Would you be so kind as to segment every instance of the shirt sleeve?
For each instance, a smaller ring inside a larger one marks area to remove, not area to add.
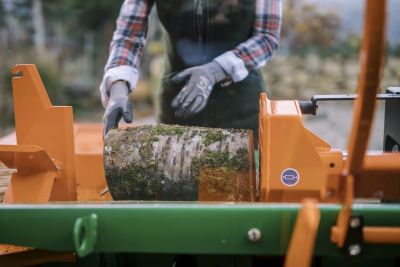
[[[253,30],[253,35],[249,39],[242,43],[232,50],[225,53],[214,59],[222,66],[227,74],[231,76],[233,81],[236,82],[240,81],[247,77],[250,71],[264,66],[275,53],[277,51],[279,42],[282,17],[282,0],[256,0],[255,20]]]
[[[154,0],[125,0],[122,6],[116,22],[116,30],[114,31],[112,40],[110,45],[109,56],[105,69],[105,73],[100,88],[102,98],[103,106],[106,106],[108,102],[108,92],[112,83],[117,80],[126,80],[130,85],[131,90],[136,86],[139,74],[139,66],[142,53],[146,40],[148,25],[148,18],[151,10],[154,4]]]

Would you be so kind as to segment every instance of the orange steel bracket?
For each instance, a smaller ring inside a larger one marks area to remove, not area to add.
[[[351,207],[354,195],[354,174],[360,172],[362,168],[365,154],[367,148],[375,107],[375,97],[378,90],[382,69],[383,58],[385,46],[386,0],[379,1],[373,0],[367,0],[366,4],[364,32],[360,63],[362,67],[359,79],[359,96],[355,103],[355,110],[353,120],[353,127],[351,133],[348,148],[348,159],[342,174],[343,190],[343,207],[339,213],[336,226],[332,228],[331,235],[331,240],[340,247],[344,246],[351,214]]]
[[[337,225],[332,228],[331,233],[331,240],[340,247],[344,246],[345,241],[348,230],[351,213],[351,207],[354,195],[354,188],[360,180],[376,172],[382,175],[389,176],[398,178],[400,170],[399,159],[398,155],[390,155],[384,154],[372,157],[366,155],[367,147],[372,125],[375,108],[376,96],[379,86],[382,70],[385,48],[386,10],[387,4],[387,0],[367,0],[366,4],[364,33],[361,53],[360,57],[361,71],[359,79],[358,97],[354,105],[353,127],[351,133],[348,148],[348,158],[341,176],[343,199],[343,206],[339,213],[337,221]],[[391,227],[364,227],[363,232],[366,242],[387,243],[400,242],[399,232],[399,228]]]
[[[299,212],[286,256],[284,267],[306,267],[311,266],[312,258],[314,253],[314,247],[320,220],[320,213],[316,199],[306,199],[302,201],[303,206]]]
[[[53,158],[62,163],[62,170],[59,179],[54,180],[50,201],[71,201],[76,200],[76,188],[74,162],[73,118],[71,107],[56,107],[52,106],[35,65],[26,64],[28,65],[16,65],[12,71],[14,75],[12,80],[15,118],[16,135],[18,147],[21,145],[35,145],[42,148]],[[14,188],[26,182],[26,179],[16,176],[11,181],[10,188]],[[19,195],[12,195],[9,192],[7,202],[18,202],[25,201],[25,198],[19,199]],[[25,194],[37,194],[31,190]]]
[[[105,178],[103,163],[103,133],[101,124],[75,124],[74,131],[75,129],[75,165],[77,188],[77,201],[105,201],[112,200],[111,196],[109,192],[104,192],[107,187],[107,184]]]
[[[259,138],[260,164],[260,201],[265,202],[299,202],[306,197],[309,198],[315,198],[321,201],[328,202],[340,201],[336,198],[337,186],[335,178],[339,175],[343,167],[343,156],[340,150],[331,149],[330,145],[307,129],[303,123],[301,109],[298,101],[275,101],[269,100],[266,94],[260,94]],[[288,170],[291,170],[297,174],[297,182],[290,185],[283,181],[283,173]]]
[[[364,227],[363,230],[364,242],[378,244],[376,243],[383,244],[400,244],[400,228],[390,227]]]
[[[58,168],[46,152],[41,148],[34,146],[26,146],[0,145],[0,159],[8,168],[17,169],[17,172],[12,174],[11,181],[3,200],[4,203],[23,202],[27,203],[34,202],[48,202],[53,187],[54,181],[58,176]]]
[[[361,71],[359,78],[358,97],[355,103],[354,109],[353,124],[348,147],[348,159],[345,168],[345,172],[350,173],[359,173],[362,168],[364,160],[364,156],[367,148],[372,125],[376,103],[376,95],[379,89],[384,59],[386,35],[385,33],[386,25],[386,12],[387,0],[378,1],[374,0],[367,0],[366,4],[364,32],[362,47],[360,58]]]
[[[350,220],[351,214],[351,210],[353,201],[354,187],[354,179],[352,175],[348,175],[344,180],[343,191],[344,195],[343,196],[343,200],[342,207],[338,215],[336,226],[332,227],[331,232],[331,241],[337,244],[339,248],[344,246],[344,245],[348,229],[348,225]]]

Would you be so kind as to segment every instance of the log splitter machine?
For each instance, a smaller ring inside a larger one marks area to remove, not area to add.
[[[386,0],[366,0],[365,24],[361,56],[361,69],[357,96],[316,96],[310,101],[274,101],[261,94],[259,146],[260,155],[259,196],[257,201],[247,203],[205,202],[172,202],[114,201],[104,189],[107,185],[103,165],[102,126],[95,124],[73,124],[72,107],[60,107],[52,105],[34,65],[18,65],[13,68],[13,92],[16,133],[0,140],[0,159],[8,168],[15,169],[0,207],[0,254],[0,266],[233,266],[373,266],[399,266],[400,262],[400,130],[400,88],[392,88],[384,95],[377,95],[383,63],[385,43]],[[304,114],[316,112],[317,101],[351,99],[355,101],[352,129],[348,144],[347,153],[330,147],[328,143],[304,127],[302,120]],[[384,151],[371,153],[367,149],[377,97],[386,100]]]

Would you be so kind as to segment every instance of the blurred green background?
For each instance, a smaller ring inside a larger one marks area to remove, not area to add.
[[[32,63],[37,65],[53,104],[62,105],[73,105],[75,120],[101,122],[102,112],[98,89],[103,74],[103,70],[108,54],[108,48],[122,1],[98,0],[0,0],[0,136],[12,131],[13,119],[11,88],[11,67],[19,63]],[[284,19],[279,54],[263,69],[265,81],[270,92],[270,97],[277,99],[309,99],[313,94],[342,93],[355,92],[359,68],[358,62],[363,16],[363,0],[284,0]],[[141,78],[133,96],[135,118],[150,118],[154,112],[153,99],[163,67],[163,43],[160,36],[160,27],[155,13],[151,15],[148,41],[142,62]],[[389,21],[387,53],[382,88],[400,85],[400,16],[400,0],[389,0]]]

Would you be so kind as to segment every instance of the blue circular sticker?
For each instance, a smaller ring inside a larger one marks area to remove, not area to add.
[[[294,186],[299,182],[300,176],[297,170],[296,170],[292,168],[288,168],[283,171],[281,175],[281,180],[284,185],[289,186]]]

